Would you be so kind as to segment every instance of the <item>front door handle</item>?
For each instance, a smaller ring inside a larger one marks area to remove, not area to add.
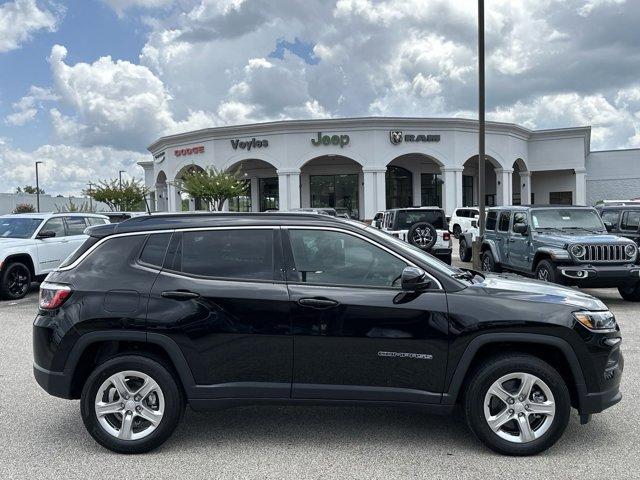
[[[335,307],[339,305],[339,302],[330,299],[322,298],[302,298],[298,300],[298,304],[304,307],[319,309],[326,309]]]
[[[161,294],[162,297],[167,298],[178,300],[187,300],[199,298],[200,294],[186,290],[177,290],[173,291],[163,291]]]

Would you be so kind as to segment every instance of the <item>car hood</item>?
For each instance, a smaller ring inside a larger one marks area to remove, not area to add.
[[[533,235],[533,239],[547,244],[554,244],[560,246],[567,244],[579,243],[588,244],[634,243],[631,240],[611,234],[586,233],[582,231],[577,231],[573,232],[565,232],[561,233],[557,232],[535,232]]]
[[[554,284],[531,279],[527,279],[513,274],[487,274],[483,282],[477,283],[468,288],[481,289],[488,294],[516,300],[549,303],[576,307],[576,309],[593,310],[607,310],[606,305],[599,299],[575,289]]]
[[[10,247],[17,247],[25,245],[30,245],[33,241],[30,239],[8,238],[0,237],[0,249]]]

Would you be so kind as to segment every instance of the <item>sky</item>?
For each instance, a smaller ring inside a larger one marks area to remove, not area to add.
[[[137,162],[151,157],[145,148],[162,135],[208,127],[276,120],[365,116],[477,117],[477,59],[476,0],[0,0],[0,192],[14,191],[17,186],[34,183],[34,161],[41,160],[41,186],[51,194],[79,194],[88,182],[117,177],[119,169],[131,177],[143,177]],[[592,125],[592,150],[640,147],[640,0],[486,0],[487,119],[515,123],[534,129]]]

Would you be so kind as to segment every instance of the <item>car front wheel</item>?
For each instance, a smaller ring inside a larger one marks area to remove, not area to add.
[[[472,377],[464,399],[464,410],[468,424],[474,434],[491,449],[502,454],[511,455],[533,455],[548,449],[560,438],[567,426],[570,414],[570,398],[567,386],[561,375],[551,366],[537,357],[524,354],[511,354],[496,357],[482,364]]]
[[[167,440],[179,423],[185,408],[184,398],[175,378],[164,366],[153,359],[138,355],[121,355],[113,358],[101,364],[91,373],[84,386],[81,397],[81,413],[85,426],[94,439],[104,447],[118,453],[143,453],[158,447]]]
[[[2,273],[0,288],[0,293],[3,299],[16,300],[24,297],[28,291],[32,280],[31,271],[25,264],[18,262],[14,262],[6,266]]]
[[[537,279],[545,282],[558,283],[558,284],[562,283],[560,275],[557,270],[556,266],[552,262],[548,260],[541,260],[536,267],[535,275]]]
[[[491,250],[486,250],[482,255],[482,263],[481,261],[482,270],[486,272],[500,272],[501,270],[499,266],[496,263]]]

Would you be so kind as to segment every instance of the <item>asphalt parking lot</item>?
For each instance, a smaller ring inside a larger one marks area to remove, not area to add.
[[[325,479],[458,478],[546,479],[583,478],[640,478],[640,430],[635,399],[640,398],[639,305],[624,302],[614,289],[588,291],[603,300],[615,313],[623,331],[625,362],[622,403],[594,417],[589,425],[580,426],[575,411],[564,437],[552,449],[536,457],[510,458],[494,454],[473,438],[460,417],[430,416],[419,412],[385,408],[317,407],[245,407],[205,414],[187,411],[183,422],[171,439],[159,449],[143,456],[124,456],[111,453],[96,444],[86,432],[79,414],[79,402],[54,398],[43,392],[32,377],[31,326],[38,298],[34,291],[21,301],[0,303],[1,344],[0,371],[0,479],[59,478],[204,478],[257,479],[312,478]]]

